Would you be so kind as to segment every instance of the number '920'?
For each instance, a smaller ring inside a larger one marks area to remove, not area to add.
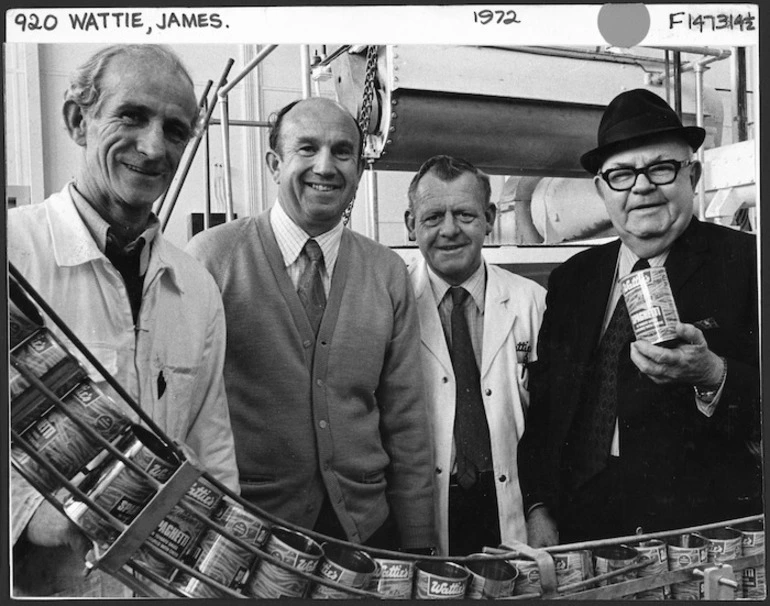
[[[492,23],[503,24],[522,23],[517,19],[517,14],[515,10],[498,10],[484,9],[479,11],[474,11],[474,22],[484,25]]]

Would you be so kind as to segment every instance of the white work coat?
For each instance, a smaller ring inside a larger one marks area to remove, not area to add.
[[[517,465],[517,444],[524,430],[526,412],[529,402],[527,364],[535,360],[537,336],[545,306],[545,289],[533,281],[487,263],[482,355],[480,373],[482,396],[489,427],[502,543],[514,540],[526,542],[527,536]],[[449,478],[451,474],[456,385],[449,352],[424,258],[410,265],[409,271],[417,300],[420,319],[422,344],[421,350],[436,466],[435,472],[436,486],[435,515],[440,552],[448,556],[448,512]]]
[[[99,249],[75,207],[67,187],[40,204],[21,207],[8,212],[8,258],[107,369],[169,437],[190,447],[204,468],[230,488],[239,492],[237,467],[222,372],[226,339],[223,306],[213,278],[192,258],[158,235],[153,241],[148,270],[145,274],[141,307],[135,327],[125,285],[119,273]],[[13,481],[12,502],[13,538],[15,542],[43,498],[25,482]],[[88,371],[91,379],[114,399],[117,405],[136,418],[82,354],[74,348],[50,319],[46,324]]]

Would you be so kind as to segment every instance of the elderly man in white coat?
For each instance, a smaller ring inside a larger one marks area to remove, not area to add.
[[[484,239],[491,231],[497,213],[491,201],[489,177],[464,160],[441,155],[425,161],[409,186],[409,207],[404,216],[410,240],[417,241],[423,257],[408,268],[417,299],[421,325],[422,351],[436,466],[436,522],[441,554],[459,556],[480,552],[483,547],[528,540],[517,470],[517,443],[522,434],[529,400],[527,367],[536,352],[536,340],[545,305],[545,290],[537,283],[485,262],[481,254]]]

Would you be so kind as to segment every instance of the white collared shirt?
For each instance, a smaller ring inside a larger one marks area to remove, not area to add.
[[[306,243],[311,237],[291,219],[282,207],[280,202],[276,201],[270,212],[270,222],[287,271],[295,289],[298,287],[299,281],[307,263],[306,258],[301,253]],[[324,263],[321,274],[326,296],[328,297],[331,285],[331,281],[339,250],[344,225],[340,219],[337,225],[330,230],[313,238],[319,245],[323,254]]]

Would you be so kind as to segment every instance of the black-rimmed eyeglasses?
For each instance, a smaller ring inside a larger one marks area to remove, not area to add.
[[[613,191],[627,191],[634,187],[638,176],[643,173],[651,183],[657,185],[664,185],[672,183],[677,177],[680,170],[692,164],[692,160],[683,161],[671,160],[664,160],[640,168],[624,167],[610,169],[598,174],[608,185]]]

